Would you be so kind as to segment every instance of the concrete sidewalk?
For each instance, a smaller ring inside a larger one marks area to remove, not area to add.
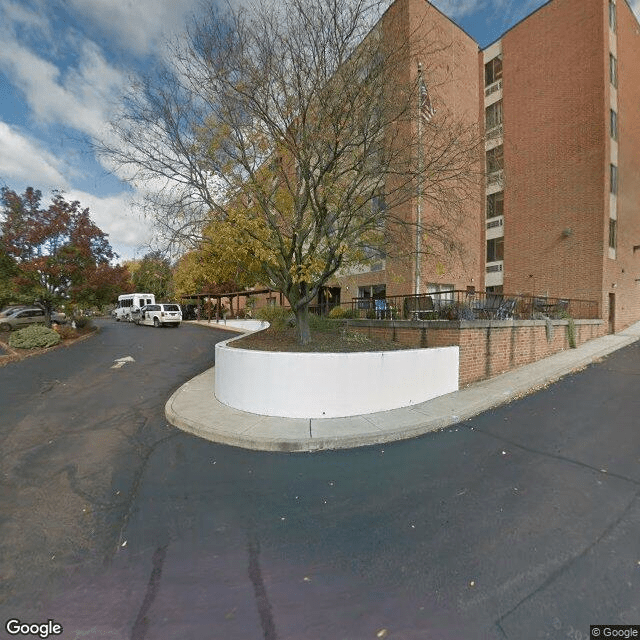
[[[640,339],[640,321],[620,333],[591,340],[576,349],[570,349],[460,390],[411,407],[345,418],[311,419],[294,419],[263,416],[236,410],[218,402],[214,394],[214,368],[207,370],[178,389],[167,402],[165,412],[168,421],[176,427],[214,442],[255,450],[300,452],[350,448],[378,444],[411,438],[452,425],[525,394],[529,393]],[[227,328],[216,323],[198,322],[214,328]]]

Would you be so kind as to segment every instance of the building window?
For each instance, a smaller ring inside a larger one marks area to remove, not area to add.
[[[371,285],[358,287],[358,308],[363,309],[370,309],[374,308],[372,301],[373,300],[386,298],[386,285],[382,284],[383,285]]]
[[[487,262],[500,261],[504,259],[504,237],[496,238],[495,239],[487,240]]]
[[[487,173],[493,173],[502,170],[504,165],[503,160],[503,144],[486,152],[486,167]]]
[[[485,86],[488,86],[502,79],[502,57],[497,57],[485,64]]]
[[[614,33],[617,29],[616,3],[613,0],[609,0],[609,22],[610,28]]]
[[[617,61],[614,55],[610,53],[610,81],[613,86],[617,88],[618,84]]]
[[[491,218],[504,215],[504,192],[500,192],[494,193],[487,196],[486,201],[486,217]]]
[[[427,283],[427,294],[432,296],[433,300],[436,305],[441,304],[448,304],[454,302],[454,292],[455,288],[453,284],[449,284]]]
[[[614,219],[609,219],[609,247],[615,250],[617,245],[617,221]]]
[[[616,165],[612,164],[610,166],[610,191],[613,195],[618,193],[618,169]]]
[[[487,107],[485,112],[486,130],[488,131],[499,126],[503,123],[503,117],[502,100],[494,103]]]
[[[617,112],[611,108],[610,113],[610,132],[612,140],[618,140],[618,125]]]

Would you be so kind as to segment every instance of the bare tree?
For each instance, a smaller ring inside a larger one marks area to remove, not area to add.
[[[220,236],[228,243],[230,224],[240,246],[249,246],[260,261],[264,283],[284,293],[296,317],[301,343],[310,341],[308,307],[323,284],[351,263],[365,263],[374,253],[419,252],[422,241],[438,239],[451,248],[469,190],[477,177],[478,137],[474,127],[452,118],[446,111],[425,117],[422,88],[416,74],[417,60],[424,60],[424,75],[429,75],[429,58],[447,43],[418,41],[390,10],[381,17],[383,5],[362,0],[286,0],[222,12],[213,4],[173,48],[172,67],[139,85],[127,98],[121,117],[113,123],[119,144],[99,144],[99,150],[139,185],[151,182],[160,188],[150,191],[147,204],[166,241],[176,247]],[[417,220],[411,209],[417,193],[438,215]]]

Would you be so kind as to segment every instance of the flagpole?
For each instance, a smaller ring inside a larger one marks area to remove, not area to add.
[[[417,94],[418,102],[417,117],[418,149],[417,164],[418,178],[417,187],[416,234],[415,282],[414,285],[414,294],[419,296],[421,284],[421,261],[420,256],[421,252],[422,234],[421,226],[422,222],[422,143],[422,88],[423,84],[422,73],[422,64],[418,62],[418,81],[417,85],[418,89]]]

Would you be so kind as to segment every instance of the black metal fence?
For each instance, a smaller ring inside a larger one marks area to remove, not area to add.
[[[596,301],[561,298],[502,294],[473,291],[452,290],[426,294],[414,295],[387,296],[383,298],[354,298],[349,302],[340,305],[353,318],[407,320],[460,320],[554,319],[572,318],[579,319],[599,319],[599,306]]]

